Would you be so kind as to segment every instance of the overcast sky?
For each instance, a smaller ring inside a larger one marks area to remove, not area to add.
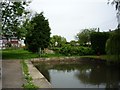
[[[66,38],[67,40],[68,41],[73,40],[75,39],[75,35],[82,29],[89,28],[100,28],[100,31],[107,31],[110,29],[115,29],[117,25],[116,14],[116,12],[114,6],[110,5],[107,4],[108,0],[32,0],[32,4],[31,2],[30,7],[33,11],[35,11],[39,13],[43,11],[44,13],[44,15],[49,21],[50,26],[52,35],[50,36],[55,35],[60,35]]]

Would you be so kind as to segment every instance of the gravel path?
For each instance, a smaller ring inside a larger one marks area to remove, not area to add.
[[[3,60],[2,63],[2,88],[22,88],[22,85],[25,83],[23,75],[21,66],[20,61],[21,60]]]

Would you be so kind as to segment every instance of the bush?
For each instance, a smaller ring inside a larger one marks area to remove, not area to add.
[[[50,49],[54,51],[57,53],[59,53],[61,48],[55,47]]]
[[[60,47],[58,51],[57,49],[57,53],[58,53],[68,56],[77,56],[86,55],[90,55],[94,54],[94,51],[89,47],[77,46],[75,47],[68,44],[64,45],[61,49]],[[54,51],[55,51],[55,50],[54,49]]]

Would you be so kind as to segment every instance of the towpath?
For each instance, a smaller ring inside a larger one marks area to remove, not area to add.
[[[22,88],[22,86],[25,82],[24,77],[22,72],[22,68],[20,62],[20,60],[2,60],[2,88]]]

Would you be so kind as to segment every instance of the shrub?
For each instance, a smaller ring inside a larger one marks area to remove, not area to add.
[[[68,56],[78,56],[81,55],[79,56],[84,55],[90,55],[94,54],[94,51],[89,47],[77,46],[75,47],[68,44],[64,45],[61,49],[60,47],[58,51],[57,49],[57,53],[58,53]]]

